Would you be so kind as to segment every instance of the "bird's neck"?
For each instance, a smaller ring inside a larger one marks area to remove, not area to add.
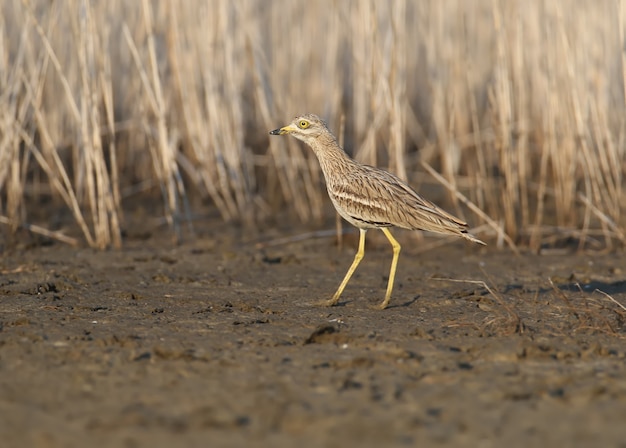
[[[333,135],[321,135],[309,143],[317,157],[325,177],[327,183],[328,185],[330,179],[329,176],[333,169],[336,171],[338,167],[348,165],[354,162],[341,147]]]

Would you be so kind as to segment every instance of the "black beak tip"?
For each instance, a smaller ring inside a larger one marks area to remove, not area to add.
[[[268,133],[271,135],[280,135],[280,129],[276,129],[271,131]]]

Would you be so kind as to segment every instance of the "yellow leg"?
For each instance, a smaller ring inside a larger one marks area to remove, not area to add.
[[[393,249],[393,257],[391,265],[389,277],[388,284],[385,297],[383,303],[378,307],[383,310],[388,304],[390,300],[393,288],[398,259],[401,248],[400,244],[397,241],[392,235],[390,231],[386,228],[381,228],[381,229],[391,244]]]
[[[323,302],[324,305],[329,306],[335,305],[338,301],[344,289],[357,267],[364,256],[365,248],[365,238],[367,230],[365,229],[360,229],[360,237],[358,250],[350,267],[339,287],[331,299],[327,301]]]

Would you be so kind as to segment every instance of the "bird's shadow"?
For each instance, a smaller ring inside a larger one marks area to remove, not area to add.
[[[421,296],[417,295],[411,299],[403,303],[397,304],[393,304],[389,305],[386,309],[400,308],[404,308],[409,307],[415,303],[419,298]]]
[[[410,306],[414,304],[418,300],[420,296],[416,295],[411,299],[403,303],[397,304],[393,304],[388,305],[385,309],[401,308],[405,308]],[[338,302],[333,305],[333,307],[340,307],[342,308],[352,303],[358,301],[355,299],[349,299],[343,300]],[[314,304],[319,306],[323,306],[323,302],[315,302]],[[375,304],[370,307],[376,309]]]
[[[340,301],[331,306],[333,307],[344,307],[354,301],[355,300],[343,300],[345,301]],[[322,303],[321,304],[317,303],[321,306],[327,306]]]

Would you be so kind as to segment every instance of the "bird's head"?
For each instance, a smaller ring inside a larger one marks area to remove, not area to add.
[[[306,114],[297,117],[289,124],[281,128],[270,131],[270,135],[282,135],[289,134],[304,142],[309,143],[317,139],[320,135],[329,133],[328,129],[324,121],[314,114]]]

